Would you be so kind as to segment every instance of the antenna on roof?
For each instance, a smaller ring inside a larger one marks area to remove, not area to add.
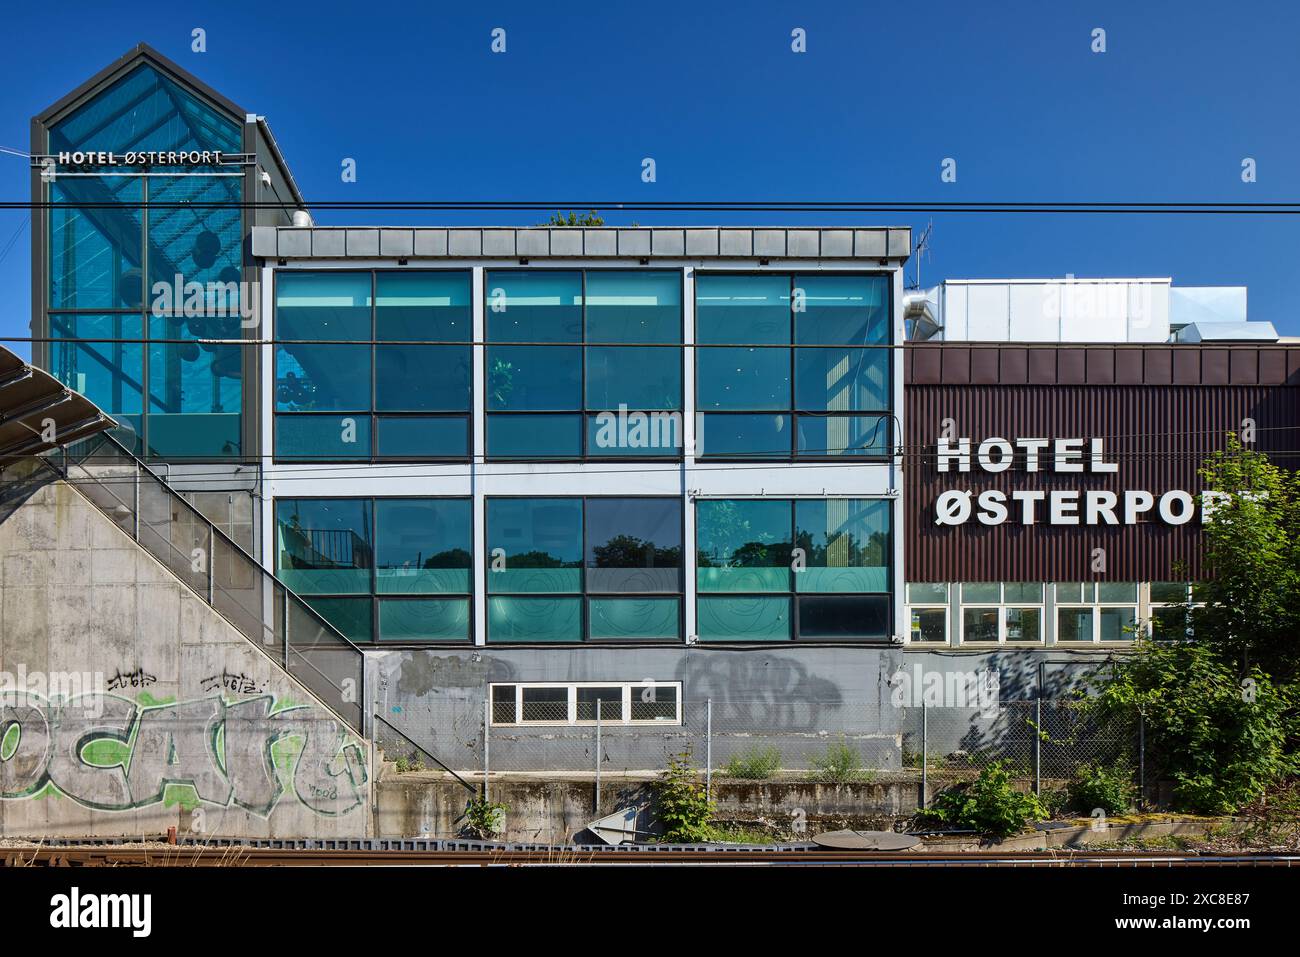
[[[923,253],[929,258],[931,245],[930,238],[933,228],[933,220],[931,219],[917,241],[913,252],[913,256],[916,268],[916,275],[915,282],[910,288],[921,289],[921,257]]]

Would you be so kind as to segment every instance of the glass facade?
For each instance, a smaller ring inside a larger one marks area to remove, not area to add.
[[[891,517],[889,501],[877,499],[732,499],[698,501],[696,507],[697,585],[697,625],[700,641],[883,640],[891,635]]]
[[[622,271],[490,270],[485,274],[487,454],[490,459],[677,458],[682,453],[682,276],[677,270]]]
[[[468,641],[471,637],[472,506],[469,499],[387,498],[294,498],[275,501],[275,570],[278,577],[353,641]]]
[[[470,274],[466,271],[281,271],[276,279],[275,458],[290,461],[466,460],[470,453],[472,404]]]
[[[143,176],[138,166],[91,175],[58,175],[48,184],[46,296],[51,372],[68,386],[86,395],[136,432],[136,453],[166,458],[223,458],[242,454],[243,382],[247,346],[240,345],[253,304],[245,302],[243,263],[242,168],[209,166],[153,167]],[[218,151],[233,155],[242,152],[241,118],[230,117],[147,64],[138,67],[48,129],[47,152]],[[123,341],[86,343],[85,338]]]
[[[487,500],[487,641],[492,642],[576,642],[586,640],[681,640],[682,516],[679,498],[601,498],[491,498]]]
[[[695,280],[696,366],[699,455],[720,459],[875,458],[886,456],[893,441],[891,385],[891,319],[889,280],[884,276],[776,274],[700,274]]]

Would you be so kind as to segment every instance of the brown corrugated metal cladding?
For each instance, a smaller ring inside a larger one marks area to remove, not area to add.
[[[1185,525],[1168,525],[1151,512],[1132,525],[1047,525],[1041,503],[1036,524],[1022,525],[1019,504],[1008,502],[1011,514],[1002,525],[984,525],[973,516],[963,524],[937,525],[936,500],[944,491],[1025,490],[1111,490],[1122,498],[1125,490],[1146,490],[1156,495],[1179,488],[1195,495],[1204,487],[1197,473],[1207,453],[1224,446],[1229,430],[1240,433],[1248,419],[1255,423],[1255,447],[1294,469],[1300,462],[1300,349],[1280,346],[1173,346],[1107,347],[916,344],[908,349],[905,363],[907,536],[905,573],[908,581],[1158,581],[1201,577],[1200,512]],[[974,449],[987,437],[1104,440],[1104,461],[1119,464],[1116,473],[1027,472],[1022,451],[1007,472],[988,473],[973,462],[969,473],[937,470],[936,442],[949,423],[951,436],[971,438]],[[1094,570],[1095,549],[1104,549],[1105,571]]]

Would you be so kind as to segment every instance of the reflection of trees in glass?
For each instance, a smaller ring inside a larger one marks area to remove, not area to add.
[[[461,548],[451,548],[435,554],[424,560],[421,567],[426,569],[447,568],[453,568],[458,569],[471,567],[471,556],[468,550]]]
[[[641,539],[635,536],[623,534],[612,538],[604,544],[592,546],[595,568],[680,568],[681,550],[679,546],[659,547],[653,541]]]
[[[581,568],[581,561],[575,560],[567,561],[555,556],[544,550],[533,550],[512,555],[508,555],[506,560],[508,568]]]
[[[739,503],[732,501],[710,503],[707,513],[708,537],[715,542],[712,552],[698,549],[698,567],[770,567],[785,564],[790,560],[790,546],[787,538],[764,531],[757,531]]]
[[[512,363],[499,359],[493,359],[488,374],[489,408],[507,408],[509,398],[514,388],[514,369]]]
[[[888,537],[884,532],[873,531],[863,544],[853,532],[835,533],[826,533],[819,542],[811,532],[801,530],[798,534],[797,545],[805,551],[807,566],[816,568],[837,567],[881,567],[886,565]]]

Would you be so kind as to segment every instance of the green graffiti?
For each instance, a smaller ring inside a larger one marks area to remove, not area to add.
[[[0,760],[7,761],[11,759],[17,749],[21,732],[21,727],[17,722],[13,722],[5,731],[2,739],[0,739]]]
[[[364,809],[368,769],[361,741],[331,715],[316,707],[278,702],[269,695],[231,700],[219,693],[194,700],[148,703],[98,692],[50,701],[27,692],[0,692],[0,798],[10,800],[63,795],[93,810],[116,811],[160,805],[193,811],[203,806],[236,807],[267,818],[288,793],[318,816],[340,816]]]

